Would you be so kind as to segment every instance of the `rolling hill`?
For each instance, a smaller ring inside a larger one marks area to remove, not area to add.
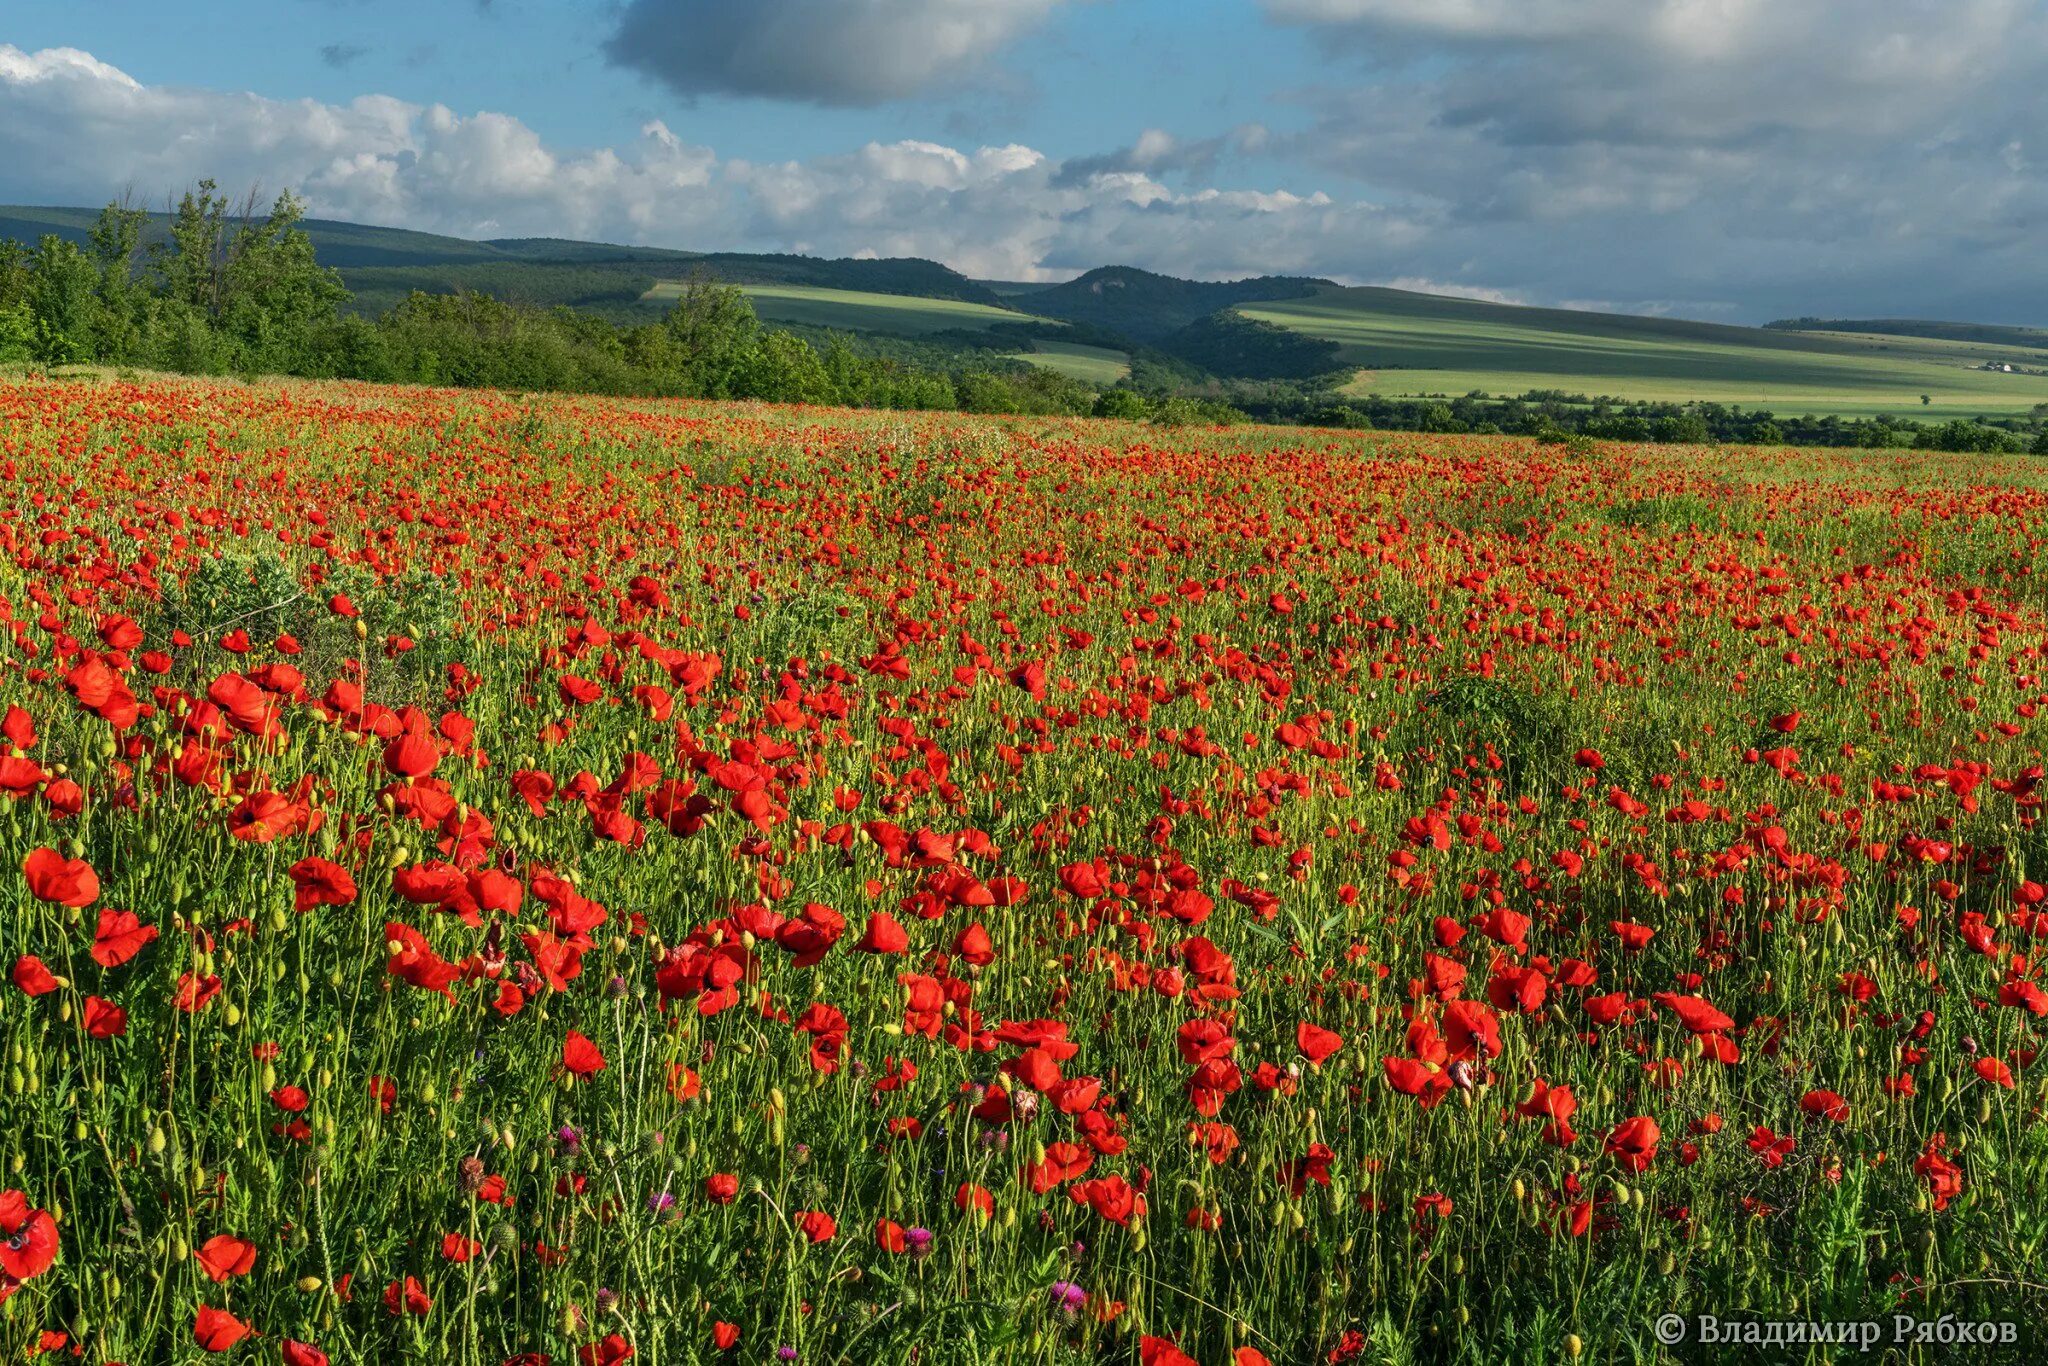
[[[1001,325],[1032,324],[1062,326],[1006,307],[950,297],[888,293],[783,283],[741,283],[763,321],[806,327],[916,337],[945,332],[984,332]],[[684,280],[657,281],[646,293],[647,301],[665,303],[679,297],[687,286]]]
[[[472,240],[407,230],[314,219],[303,223],[320,262],[339,270],[360,312],[381,313],[416,289],[439,294],[471,289],[522,304],[580,307],[615,317],[657,317],[666,304],[646,297],[662,280],[678,280],[696,273],[736,283],[846,290],[956,300],[1000,310],[1004,301],[984,286],[936,262],[914,258],[828,259],[782,254],[711,253],[544,238]],[[32,243],[47,233],[84,243],[99,212],[94,208],[0,206],[0,236]],[[145,242],[164,240],[168,215],[155,212],[145,228]]]
[[[1333,374],[1350,396],[1518,396],[1534,392],[1659,402],[1709,401],[1787,414],[1944,418],[2018,416],[2048,402],[2048,330],[1920,320],[1795,318],[1756,328],[1662,318],[1535,308],[1277,275],[1222,282],[1184,280],[1127,266],[1104,266],[1062,283],[974,280],[934,261],[688,251],[553,238],[470,239],[326,220],[304,224],[321,262],[339,270],[359,312],[381,314],[411,293],[474,290],[519,304],[574,307],[626,323],[659,318],[691,277],[741,284],[764,319],[816,338],[826,330],[860,333],[875,347],[908,347],[930,358],[997,354],[1100,384],[1113,383],[1140,368],[1153,384],[1204,380],[1302,382]],[[83,242],[98,210],[0,206],[0,235],[32,242],[46,232]],[[146,234],[162,239],[167,215],[155,214]]]
[[[1050,286],[1022,289],[1010,285],[1010,301],[1039,315],[1088,325],[1141,342],[1154,342],[1216,312],[1250,302],[1306,297],[1329,284],[1322,280],[1286,277],[1259,277],[1231,282],[1201,282],[1160,275],[1126,266],[1107,266],[1092,270],[1072,281]]]
[[[2040,367],[2039,353],[2016,347],[1898,335],[1799,332],[1636,316],[1526,307],[1377,288],[1322,286],[1309,296],[1237,306],[1238,314],[1336,343],[1338,360],[1358,371],[1345,387],[1355,394],[1455,396],[1476,391],[1498,396],[1555,391],[1636,401],[1710,401],[1794,413],[1935,418],[2023,414],[2048,400],[2048,375],[1984,369],[1989,364]]]
[[[1828,319],[1805,317],[1765,323],[1765,329],[1812,333],[1843,333],[1914,337],[2004,348],[2015,348],[2042,353],[2042,359],[2048,360],[2048,329],[1990,324],[1964,323],[1909,319]]]

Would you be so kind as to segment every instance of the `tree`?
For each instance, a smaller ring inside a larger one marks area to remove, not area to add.
[[[229,241],[219,274],[218,301],[213,317],[242,348],[241,364],[247,367],[292,373],[304,364],[315,326],[333,318],[350,296],[336,271],[318,265],[311,239],[303,229],[304,205],[288,190],[280,194],[260,224],[246,213]]]
[[[151,244],[150,258],[162,282],[165,296],[172,302],[186,306],[212,321],[222,310],[226,264],[228,200],[216,192],[216,182],[208,178],[186,192],[170,214],[169,241]]]
[[[2031,447],[2031,453],[2038,455],[2048,455],[2048,426],[2044,426],[2036,435]]]
[[[75,243],[53,235],[43,236],[36,252],[26,298],[32,331],[31,351],[35,359],[45,364],[58,365],[94,360],[95,327],[99,314],[96,292],[97,274],[92,263]]]
[[[699,276],[691,279],[664,321],[686,390],[700,397],[732,397],[739,370],[751,359],[760,325],[750,300],[738,287]]]
[[[147,292],[136,278],[135,271],[147,214],[118,201],[105,206],[89,235],[88,253],[97,275],[98,329],[94,350],[98,359],[122,364],[139,359],[144,346],[144,327],[149,301]]]
[[[1143,395],[1129,388],[1113,388],[1102,393],[1094,404],[1093,417],[1140,421],[1147,415],[1148,405]]]
[[[783,331],[762,332],[733,375],[732,396],[779,402],[814,403],[829,402],[833,396],[831,381],[816,352],[804,340]]]
[[[28,303],[28,294],[31,282],[31,255],[27,248],[12,239],[0,240],[0,362],[29,360],[33,352],[34,326]]]

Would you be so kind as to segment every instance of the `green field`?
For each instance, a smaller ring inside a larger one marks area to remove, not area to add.
[[[760,318],[767,322],[914,337],[948,331],[984,331],[1001,324],[1021,324],[1047,321],[1021,313],[975,302],[804,286],[743,284]],[[687,287],[684,281],[659,281],[643,298],[652,301],[673,300]]]
[[[1129,355],[1119,350],[1075,343],[1037,341],[1033,351],[1013,353],[1010,358],[1095,384],[1112,385],[1130,374]]]
[[[1893,415],[1926,418],[2020,414],[2048,401],[2048,375],[1994,372],[1970,368],[1991,360],[2048,371],[2048,353],[2013,346],[1893,335],[1778,331],[1658,318],[1530,308],[1383,289],[1327,287],[1306,298],[1240,305],[1242,315],[1336,341],[1344,361],[1360,369],[1345,391],[1388,396],[1486,394],[1506,397],[1540,389],[1641,401],[1713,401],[1792,414]]]

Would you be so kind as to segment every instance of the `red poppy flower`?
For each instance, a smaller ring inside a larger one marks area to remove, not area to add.
[[[199,1347],[209,1353],[223,1353],[229,1351],[254,1333],[252,1328],[225,1310],[203,1305],[196,1312],[193,1333]]]
[[[18,1190],[0,1191],[0,1271],[9,1282],[24,1282],[43,1274],[55,1261],[60,1241],[56,1223],[45,1210],[30,1207],[25,1193]]]
[[[1810,1090],[1803,1095],[1799,1106],[1804,1113],[1839,1123],[1850,1119],[1850,1107],[1845,1098],[1832,1091],[1822,1090]]]
[[[111,968],[124,964],[133,958],[148,944],[158,938],[158,930],[153,926],[143,924],[133,912],[102,907],[99,914],[94,943],[90,951],[92,958],[103,967]]]
[[[1297,1048],[1313,1064],[1320,1064],[1342,1047],[1343,1039],[1341,1035],[1303,1020],[1297,1024]]]
[[[257,1257],[256,1244],[228,1235],[215,1235],[195,1251],[194,1256],[202,1271],[214,1282],[221,1283],[231,1278],[247,1275],[252,1270]]]
[[[94,995],[88,995],[83,1002],[83,1022],[86,1033],[94,1039],[108,1039],[125,1035],[127,1029],[128,1011],[121,1007]]]
[[[40,900],[69,907],[82,908],[96,899],[100,889],[98,877],[90,865],[81,859],[67,859],[50,848],[38,848],[26,856],[22,867],[31,894]]]
[[[578,1355],[581,1366],[614,1366],[635,1356],[635,1350],[619,1333],[610,1333],[600,1342],[583,1346]]]
[[[1140,1366],[1200,1366],[1196,1359],[1188,1355],[1169,1339],[1145,1334],[1139,1341]]]
[[[303,912],[322,905],[343,905],[354,901],[358,889],[350,872],[340,865],[322,858],[309,856],[293,864],[287,871],[295,886],[294,909]]]
[[[1655,1158],[1661,1131],[1653,1119],[1643,1116],[1637,1116],[1622,1121],[1613,1127],[1606,1140],[1606,1149],[1624,1169],[1636,1173],[1646,1170]]]
[[[11,977],[16,987],[31,997],[41,996],[58,989],[61,982],[39,958],[25,955],[17,960],[12,970]]]
[[[571,1030],[564,1041],[562,1056],[564,1067],[571,1073],[579,1077],[586,1077],[605,1069],[607,1063],[597,1045],[578,1031]]]
[[[407,1275],[400,1281],[391,1282],[384,1291],[383,1301],[386,1311],[394,1317],[408,1315],[422,1318],[431,1312],[433,1302],[415,1276]]]

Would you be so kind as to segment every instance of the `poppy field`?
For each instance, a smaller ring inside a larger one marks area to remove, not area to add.
[[[0,1357],[116,1362],[978,1363],[1658,1360],[1660,1313],[1812,1320],[2041,1321],[2048,1217],[2043,726],[2048,726],[2048,471],[2026,457],[1556,446],[1509,438],[921,416],[323,384],[0,379],[0,1041]]]

